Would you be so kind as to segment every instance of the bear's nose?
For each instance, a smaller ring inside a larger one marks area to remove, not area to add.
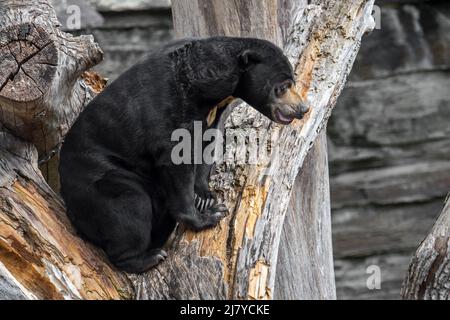
[[[308,112],[309,112],[310,107],[305,104],[306,103],[302,103],[298,105],[297,108],[299,116],[302,117]]]

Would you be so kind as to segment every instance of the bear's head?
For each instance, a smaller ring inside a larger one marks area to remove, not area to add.
[[[289,124],[295,119],[302,119],[304,115],[309,109],[295,88],[294,73],[290,63],[280,48],[267,41],[259,40],[258,47],[247,49],[240,53],[239,58],[239,62],[242,72],[235,94],[236,97],[240,98],[273,121],[283,124]]]

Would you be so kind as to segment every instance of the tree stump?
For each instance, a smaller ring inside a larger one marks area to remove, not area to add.
[[[0,6],[0,123],[15,136],[31,143],[37,148],[41,167],[45,176],[55,190],[59,190],[59,178],[57,173],[58,151],[64,136],[83,108],[93,96],[92,89],[80,79],[81,74],[102,60],[103,54],[99,47],[93,40],[92,36],[73,37],[69,34],[62,32],[54,11],[48,1],[4,0]]]

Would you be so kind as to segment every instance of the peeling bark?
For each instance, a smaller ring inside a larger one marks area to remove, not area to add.
[[[412,259],[401,293],[404,299],[425,300],[450,300],[450,193],[446,201],[443,211],[429,234],[420,245]]]

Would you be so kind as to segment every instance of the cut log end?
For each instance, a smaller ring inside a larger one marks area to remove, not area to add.
[[[0,31],[0,97],[16,102],[30,102],[41,98],[51,85],[58,63],[58,52],[55,43],[44,29],[31,23],[23,24],[12,26]]]

